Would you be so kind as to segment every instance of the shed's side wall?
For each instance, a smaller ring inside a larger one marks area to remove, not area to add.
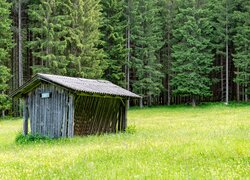
[[[28,98],[28,106],[30,118],[31,134],[40,134],[45,136],[54,137],[72,137],[74,133],[74,119],[73,121],[74,115],[74,99],[73,95],[70,95],[68,91],[61,88],[52,84],[46,84],[44,83],[30,92],[29,91]],[[47,92],[51,92],[51,98],[41,98],[41,93],[45,93]]]
[[[105,98],[99,97],[81,96],[77,96],[75,103],[75,115],[74,119],[75,119],[74,129],[75,135],[80,135],[97,134],[113,132],[122,131],[125,127],[124,123],[127,123],[124,121],[125,115],[125,107],[124,100],[116,98]]]

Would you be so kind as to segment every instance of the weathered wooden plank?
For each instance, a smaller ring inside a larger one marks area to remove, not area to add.
[[[61,114],[57,113],[59,112],[59,108],[60,104],[59,105],[61,98],[62,97],[58,95],[58,91],[56,87],[55,86],[53,90],[54,94],[51,96],[53,97],[55,102],[53,108],[53,118],[56,122],[55,123],[57,124],[55,130],[55,137],[60,137],[61,135],[61,123],[62,121]]]
[[[24,119],[23,124],[23,135],[27,135],[28,133],[28,116],[29,118],[28,113],[28,106],[27,108],[28,104],[28,97],[27,95],[24,99],[24,104],[23,115]]]
[[[64,108],[65,112],[66,125],[65,129],[66,131],[65,134],[66,132],[66,137],[68,137],[68,131],[69,121],[68,117],[69,105],[69,96],[70,95],[66,94],[65,93],[66,97],[65,110]]]
[[[51,137],[50,135],[50,131],[51,127],[50,128],[50,123],[47,118],[48,117],[47,108],[47,99],[44,99],[39,96],[40,93],[42,93],[46,92],[47,90],[45,86],[45,83],[44,85],[43,83],[41,92],[38,94],[37,94],[39,101],[37,102],[42,101],[43,106],[38,108],[40,108],[40,110],[39,111],[41,115],[39,127],[40,127],[40,131],[39,134],[44,134],[43,129],[44,124],[46,125],[46,129],[44,130],[48,130],[47,133],[48,136]]]
[[[32,95],[32,99],[33,99],[32,103],[33,109],[33,114],[32,112],[33,116],[33,121],[34,119],[33,123],[34,121],[33,126],[33,132],[31,133],[35,134],[36,132],[36,122],[38,121],[35,119],[39,117],[36,117],[35,111],[36,111],[35,103],[36,99],[35,95],[36,91],[34,91]]]
[[[72,118],[71,122],[72,120],[72,124],[71,131],[72,129],[71,136],[72,138],[74,135],[74,112],[75,114],[74,107],[75,109],[74,104],[74,97],[72,94],[72,103],[71,110],[72,108],[71,115],[71,120]]]
[[[64,105],[64,109],[65,113],[64,111],[65,119],[65,132],[67,138],[68,136],[68,111],[69,107],[68,109],[69,98],[68,94],[65,94],[66,98],[66,100]]]
[[[73,95],[71,95],[69,96],[68,111],[68,137],[73,137],[73,116],[74,118],[73,113]]]
[[[40,126],[42,115],[43,117],[43,112],[39,112],[41,111],[39,108],[39,106],[40,105],[43,105],[41,106],[40,107],[44,107],[43,101],[39,100],[41,99],[39,98],[38,97],[39,90],[37,89],[35,96],[35,102],[34,100],[35,106],[35,112],[34,110],[35,114],[34,114],[36,119],[36,117],[38,117],[36,121],[36,125],[35,130],[36,130],[35,134],[41,133],[40,132]],[[38,102],[39,104],[38,106]]]
[[[29,114],[29,118],[31,115],[30,102],[31,101],[30,94],[30,93],[27,94],[28,100],[27,109]],[[32,131],[31,126],[31,117],[30,120],[30,131]]]
[[[60,89],[57,89],[57,93],[58,99],[57,99],[58,101],[57,114],[59,121],[60,119],[59,124],[59,128],[58,126],[59,132],[59,137],[62,137],[63,131],[63,117],[62,108],[64,99],[63,98],[62,94],[60,93]]]
[[[63,127],[63,115],[61,109],[62,111],[61,107],[62,109],[63,98],[59,92],[59,90],[57,90],[58,101],[57,114],[59,120],[60,118],[59,125],[59,137],[62,137]]]
[[[29,96],[29,100],[28,104],[29,110],[30,124],[31,134],[33,130],[33,124],[32,120],[34,119],[32,119],[33,115],[32,117],[33,110],[32,103],[33,98],[30,96],[32,96],[32,92],[31,92],[27,95]]]
[[[43,134],[44,136],[44,134],[50,137],[51,137],[50,134],[51,127],[50,126],[50,121],[49,123],[47,116],[48,118],[47,107],[48,109],[47,104],[47,99],[44,99],[40,97],[40,98],[38,97],[38,98],[40,102],[41,100],[42,102],[42,106],[38,108],[40,108],[39,112],[41,113],[40,123],[39,127],[40,125],[40,131],[39,133]],[[46,92],[47,91],[47,87],[46,89],[45,84],[42,84],[42,89],[40,93],[39,94],[42,93]],[[43,130],[43,126],[45,125],[46,127],[44,130],[48,132],[44,132]],[[38,96],[40,95],[37,94],[37,96]]]
[[[32,110],[33,108],[32,117],[33,121],[32,119],[33,123],[33,129],[32,134],[35,134],[36,128],[36,119],[34,119],[38,117],[35,117],[35,99],[36,101],[35,96],[35,92],[33,92],[32,95],[32,108],[33,106]]]
[[[55,96],[56,90],[55,91],[55,86],[51,86],[50,88],[50,92],[54,92],[51,95],[50,111],[50,120],[53,121],[53,137],[57,138],[58,137],[57,133],[58,135],[58,121],[60,121],[57,116],[57,118],[56,119],[54,115],[56,111],[57,99],[59,98]]]
[[[53,98],[48,98],[44,99],[45,101],[45,109],[46,119],[43,120],[47,123],[49,123],[50,127],[49,132],[49,137],[55,137],[54,134],[54,121],[55,120],[51,119],[51,109],[54,103]],[[51,92],[51,86],[46,85],[45,90],[44,88],[44,92]]]
[[[124,131],[126,130],[127,126],[127,117],[128,103],[129,105],[128,100],[126,100],[125,105],[126,106],[122,106],[123,110],[123,114],[122,125],[121,130]]]
[[[66,99],[66,95],[61,91],[62,95],[62,101],[63,99],[61,107],[61,112],[63,116],[62,121],[63,122],[62,127],[62,137],[66,137],[66,128],[67,126],[66,121],[67,121],[66,117],[65,113],[66,115],[65,105],[66,107],[65,103]]]
[[[35,130],[35,126],[34,128],[35,123],[34,120],[35,122],[34,115],[34,92],[32,92],[31,95],[31,112],[30,117],[32,125],[31,123],[32,130],[31,133],[33,134]]]

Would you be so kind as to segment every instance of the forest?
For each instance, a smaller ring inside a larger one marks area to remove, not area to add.
[[[22,85],[37,73],[45,73],[87,78],[105,79],[134,92],[143,97],[143,106],[162,105],[169,105],[185,103],[195,105],[201,102],[212,102],[249,101],[250,83],[250,0],[126,0],[0,0],[0,108],[3,117],[7,114],[20,115],[21,104],[19,100],[9,97],[10,93]],[[130,105],[138,105],[139,102],[131,100]]]

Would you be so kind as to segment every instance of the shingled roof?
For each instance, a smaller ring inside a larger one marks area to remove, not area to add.
[[[74,91],[95,94],[117,96],[128,97],[139,98],[141,97],[137,95],[110,82],[105,80],[99,80],[80,78],[64,76],[45,74],[38,73],[38,74],[34,76],[31,80],[27,82],[22,86],[12,93],[11,96],[16,96],[24,94],[28,92],[40,82],[43,81],[56,84],[58,85]]]

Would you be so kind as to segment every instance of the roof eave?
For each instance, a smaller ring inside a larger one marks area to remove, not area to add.
[[[47,77],[42,75],[44,74],[39,74],[39,73],[34,76],[28,81],[21,86],[19,88],[12,92],[10,94],[11,97],[21,97],[26,94],[30,91],[38,86],[39,86],[42,81],[49,83],[51,83],[58,86],[62,87],[74,92],[79,93],[84,92],[82,93],[93,94],[98,94],[102,96],[104,95],[111,96],[115,97],[116,96],[127,98],[137,98],[139,99],[143,97],[137,95],[133,93],[132,94],[134,95],[127,96],[129,95],[111,94],[105,93],[91,92],[87,92],[79,90],[76,90],[72,88],[59,83],[55,82],[52,80],[48,78],[45,78]]]
[[[39,84],[40,79],[38,75],[34,75],[36,76],[33,76],[30,80],[26,82],[21,86],[17,89],[13,91],[8,95],[11,97],[18,97],[23,96],[21,95],[26,93],[24,92],[27,92],[32,89],[38,86],[36,86],[37,82]],[[33,88],[30,88],[31,87]]]

